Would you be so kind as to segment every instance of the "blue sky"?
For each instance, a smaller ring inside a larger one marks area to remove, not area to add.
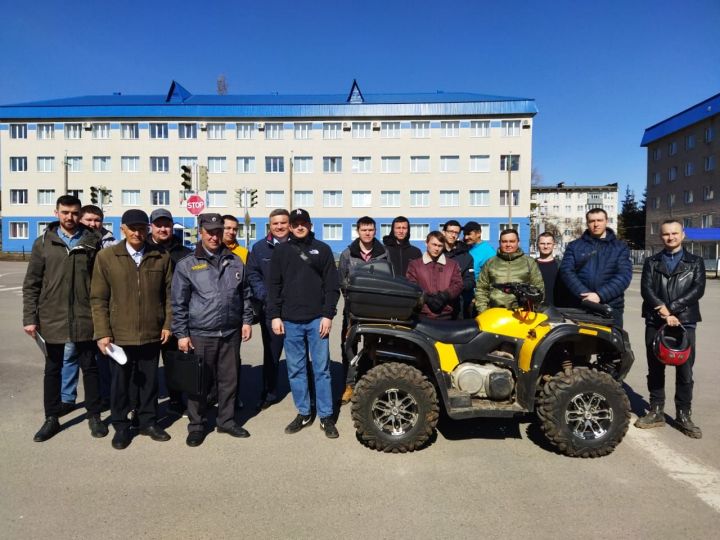
[[[652,1],[464,1],[311,1],[265,0],[261,2],[208,0],[204,3],[183,0],[106,2],[38,0],[31,2],[1,0],[0,11],[4,23],[0,38],[0,104],[93,94],[164,94],[174,78],[195,94],[214,93],[217,76],[225,73],[231,93],[346,93],[355,77],[364,93],[460,91],[535,98],[540,111],[535,122],[533,163],[546,184],[561,181],[580,184],[618,182],[641,193],[645,182],[645,150],[638,146],[645,128],[720,91],[720,0]]]

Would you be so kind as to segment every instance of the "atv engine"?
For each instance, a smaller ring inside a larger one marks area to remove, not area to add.
[[[497,401],[501,401],[509,399],[514,388],[513,376],[510,370],[491,364],[478,364],[470,362],[465,362],[456,367],[451,374],[452,385],[457,389],[470,394],[474,397],[491,399]]]

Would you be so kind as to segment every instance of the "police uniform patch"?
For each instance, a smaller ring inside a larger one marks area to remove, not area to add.
[[[191,267],[191,270],[195,271],[199,270],[203,270],[208,268],[208,264],[206,263],[200,263],[202,264],[198,264]]]

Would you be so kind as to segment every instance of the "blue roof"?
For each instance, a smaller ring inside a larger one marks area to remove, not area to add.
[[[685,228],[686,239],[692,241],[720,241],[720,228]]]
[[[646,129],[641,142],[641,146],[647,146],[655,141],[689,126],[716,115],[720,113],[720,93],[719,93],[697,104]]]
[[[302,95],[193,95],[174,80],[166,95],[122,95],[86,96],[7,105],[0,106],[0,119],[41,118],[186,117],[302,117],[375,116],[519,115],[534,116],[538,111],[534,99],[454,92],[379,94],[362,94],[355,80],[350,94]]]

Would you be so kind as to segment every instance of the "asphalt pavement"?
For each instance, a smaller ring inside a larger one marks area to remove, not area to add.
[[[242,347],[243,366],[242,397],[246,405],[239,418],[252,437],[240,440],[213,432],[199,449],[185,446],[187,420],[161,417],[173,439],[163,444],[138,436],[124,452],[111,449],[110,438],[92,439],[81,409],[63,418],[64,430],[46,443],[33,443],[32,437],[43,421],[42,392],[43,360],[33,340],[23,334],[21,289],[26,263],[0,261],[0,403],[2,435],[0,439],[0,538],[346,538],[617,538],[716,538],[720,520],[720,412],[720,365],[719,360],[720,282],[710,280],[701,307],[705,320],[699,325],[693,418],[703,429],[702,440],[689,439],[672,427],[641,431],[631,426],[626,437],[613,454],[593,460],[564,457],[548,447],[530,417],[517,420],[473,420],[442,423],[431,444],[416,453],[393,455],[368,450],[357,441],[347,407],[341,409],[338,421],[339,440],[326,439],[317,423],[296,435],[284,435],[283,428],[296,414],[285,382],[282,402],[258,414],[253,410],[259,394],[262,349],[259,328],[255,326],[253,339]],[[641,412],[647,398],[638,275],[628,291],[625,318],[637,359],[625,383],[636,413]],[[336,396],[341,394],[339,352],[340,317],[335,318],[331,343]],[[672,397],[674,375],[670,369],[667,389]],[[670,400],[666,413],[675,414]]]

